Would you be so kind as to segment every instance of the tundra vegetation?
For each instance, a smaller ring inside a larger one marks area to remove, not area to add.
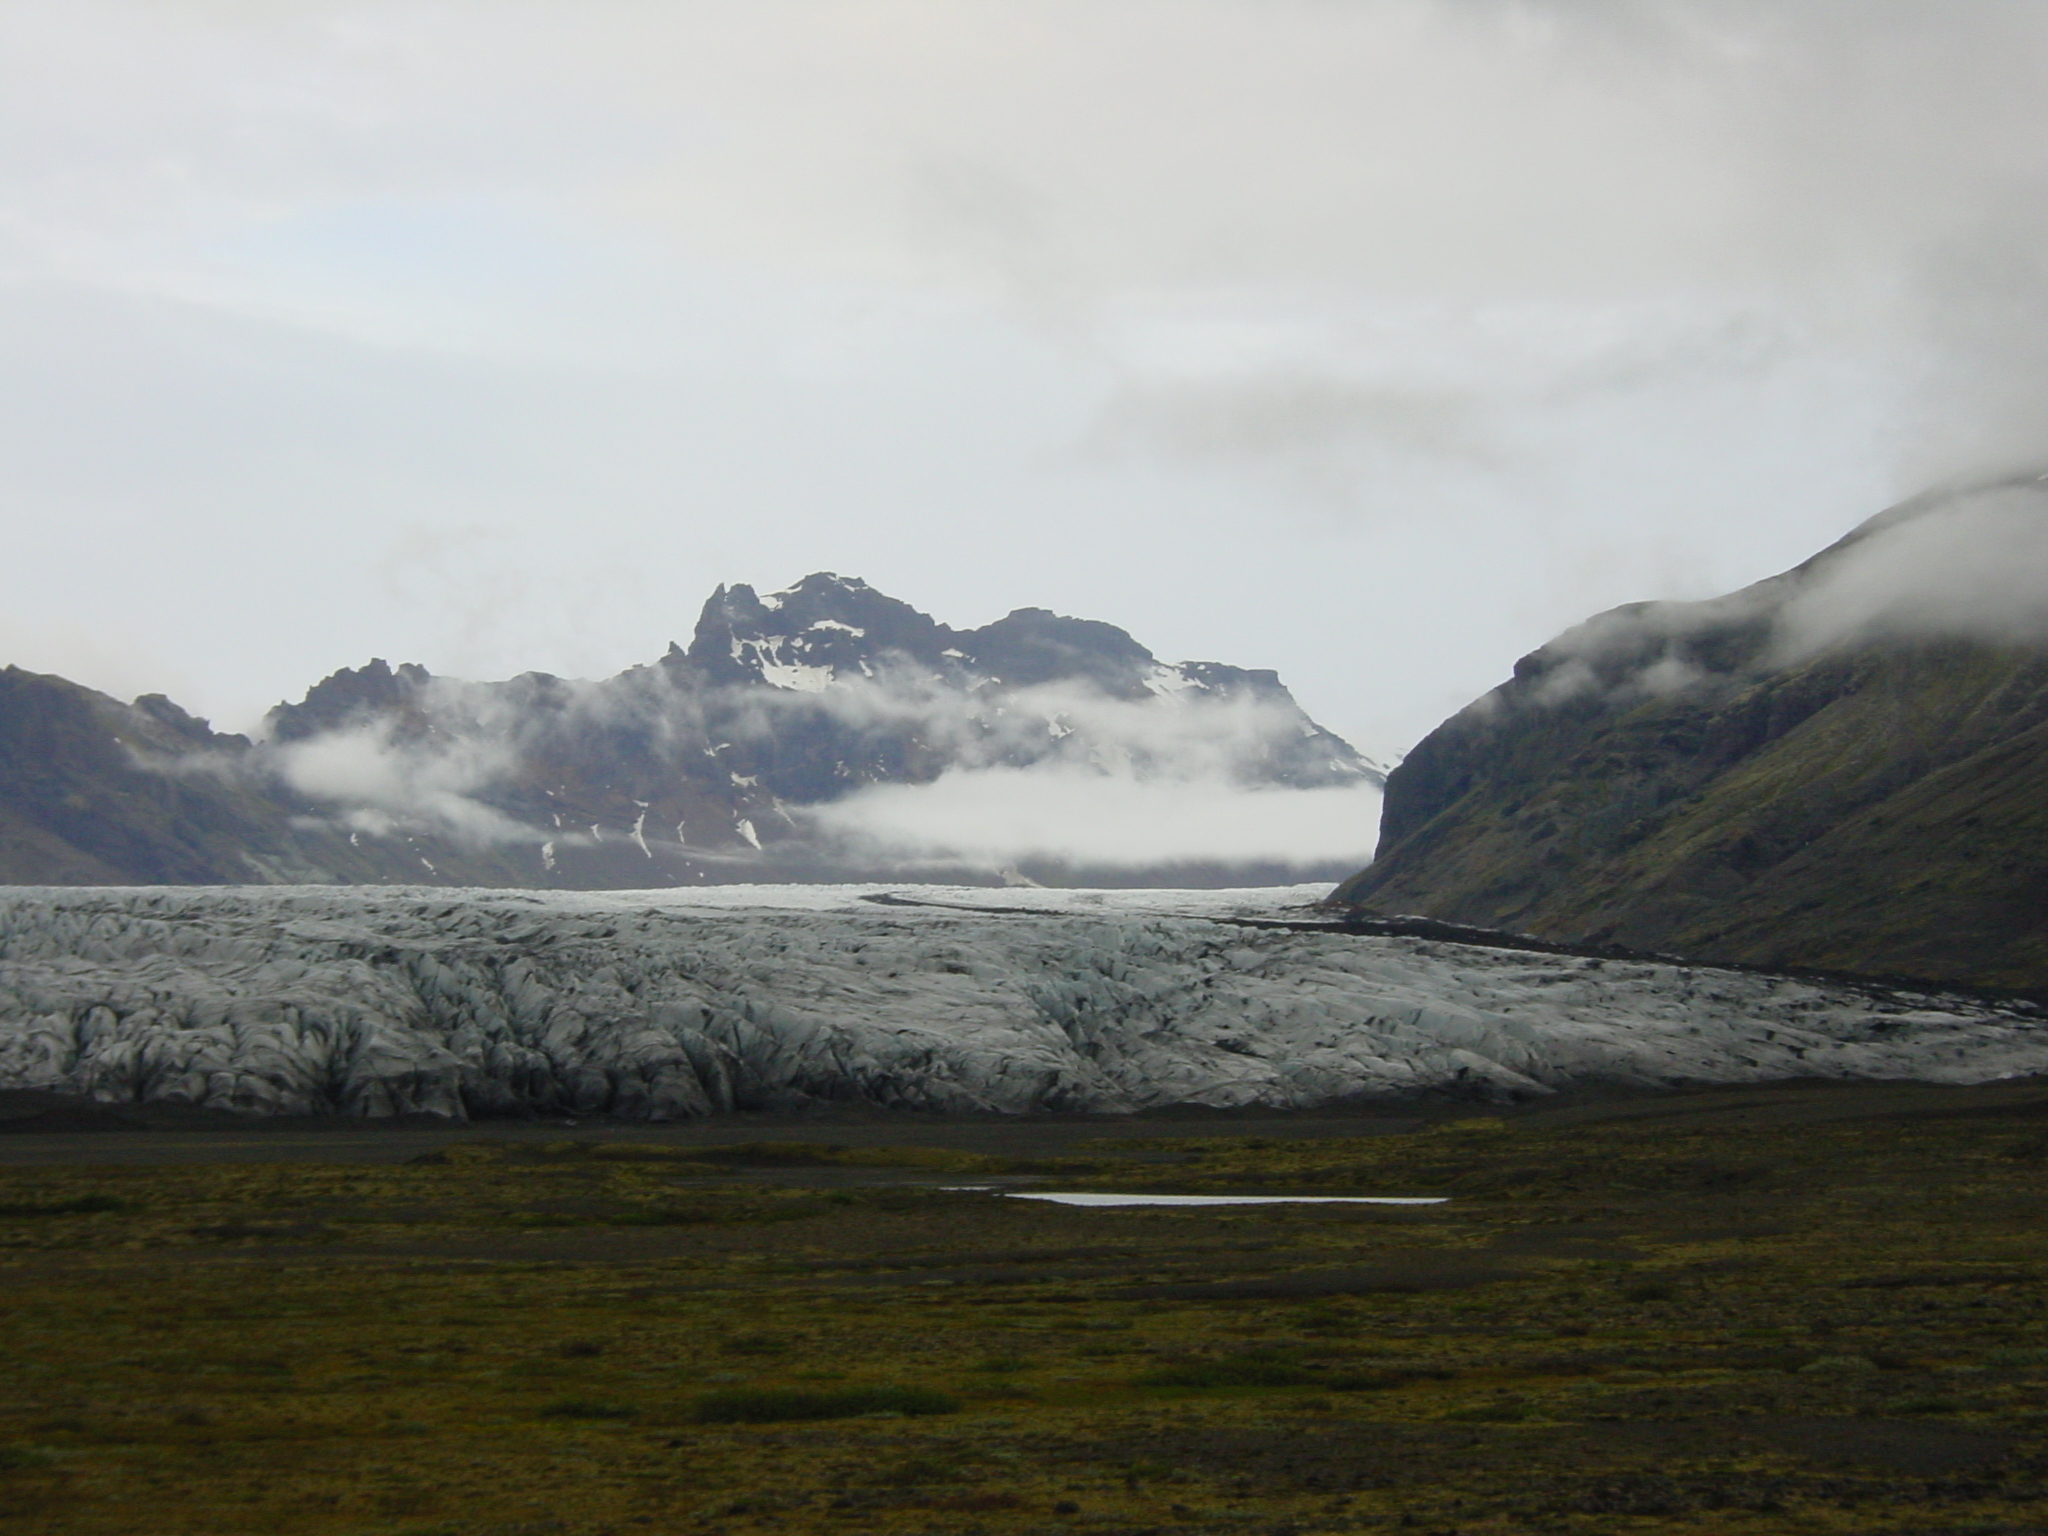
[[[2048,1522],[2047,1089],[2036,1080],[1971,1087],[1788,1085],[1370,1116],[1032,1121],[879,1118],[649,1127],[257,1128],[51,1135],[52,1116],[0,1138],[0,1534],[320,1532],[320,1536],[596,1536],[596,1532],[1317,1533],[1388,1528],[1443,1532],[2024,1532]],[[1451,1196],[1445,1205],[1076,1208],[1004,1197],[1003,1188]]]

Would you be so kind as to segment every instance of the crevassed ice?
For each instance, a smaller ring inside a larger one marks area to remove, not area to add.
[[[2048,1070],[2048,1031],[2032,1013],[1954,997],[1826,987],[1808,981],[1657,963],[1593,962],[1455,944],[1254,927],[1216,919],[1285,910],[1321,888],[1275,892],[917,891],[950,907],[881,907],[861,901],[874,887],[728,887],[705,891],[567,893],[339,888],[22,889],[0,891],[0,1086],[50,1088],[112,1100],[170,1100],[257,1112],[601,1114],[660,1121],[741,1108],[784,1110],[845,1103],[944,1111],[1121,1113],[1165,1105],[1304,1107],[1427,1093],[1516,1098],[1589,1083],[1661,1086],[1820,1077],[1970,1082]]]

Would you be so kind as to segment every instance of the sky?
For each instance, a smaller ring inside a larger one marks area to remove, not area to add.
[[[660,655],[720,582],[779,588],[816,569],[858,576],[960,628],[1030,605],[1120,624],[1162,656],[1277,669],[1313,717],[1384,761],[1508,674],[1516,657],[1593,612],[1632,599],[1705,597],[1776,572],[1926,484],[2048,461],[2048,8],[2024,3],[1740,0],[750,0],[66,2],[0,5],[0,659],[127,695],[160,690],[230,729],[373,654],[460,676],[605,675]]]

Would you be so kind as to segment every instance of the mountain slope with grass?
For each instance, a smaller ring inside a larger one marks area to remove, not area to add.
[[[2033,476],[1915,500],[1882,515],[1794,570],[1711,602],[1635,604],[1594,618],[1520,661],[1512,678],[1439,727],[1388,777],[1379,857],[1333,897],[1366,913],[1402,913],[1702,959],[1883,973],[2018,988],[2048,987],[2048,629],[2040,621],[2048,593],[2048,494]]]
[[[0,879],[13,884],[222,883],[303,879],[309,852],[327,864],[349,864],[346,834],[336,830],[323,838],[291,823],[300,806],[248,775],[251,744],[245,737],[220,734],[158,694],[126,704],[57,676],[0,668]],[[372,875],[368,862],[357,860],[356,873]]]

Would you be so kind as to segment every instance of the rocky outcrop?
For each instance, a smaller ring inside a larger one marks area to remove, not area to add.
[[[1710,969],[1223,921],[1072,893],[1028,892],[1029,911],[973,910],[986,893],[951,891],[949,907],[871,905],[851,891],[754,888],[741,908],[708,894],[247,890],[0,891],[0,1089],[47,1089],[113,1103],[176,1103],[257,1113],[605,1114],[641,1120],[839,1104],[937,1111],[1127,1111],[1169,1105],[1300,1107],[1421,1094],[1519,1098],[1590,1083],[1666,1086],[1815,1077],[1973,1081],[2048,1070],[2048,1030],[2037,1009]]]
[[[1335,897],[1362,912],[1416,914],[1554,938],[1774,966],[1810,966],[2023,988],[2048,988],[2048,641],[2031,618],[2029,591],[2048,590],[2038,555],[2048,516],[2042,484],[2031,477],[1897,507],[1793,571],[1713,602],[1636,604],[1595,618],[1520,661],[1513,678],[1431,733],[1388,778],[1379,857]]]

